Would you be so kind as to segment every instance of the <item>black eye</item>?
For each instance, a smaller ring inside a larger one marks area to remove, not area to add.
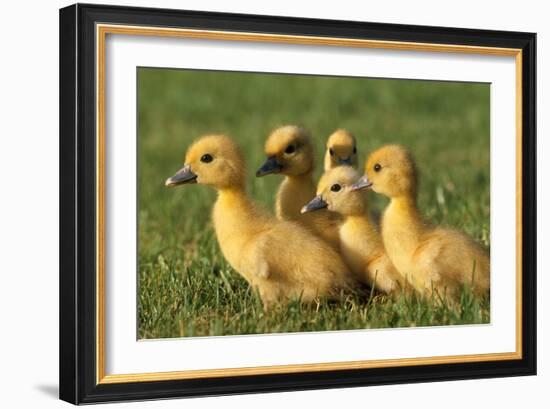
[[[332,190],[330,191],[337,192],[341,190],[341,185],[339,184],[333,184],[330,189]]]
[[[333,156],[334,154],[334,152],[332,148],[329,149],[330,156]]]
[[[353,154],[356,154],[357,152],[357,150],[355,146],[353,148]]]
[[[375,172],[379,172],[381,170],[382,166],[380,164],[376,163],[374,166],[374,170]]]
[[[200,159],[201,162],[208,163],[212,162],[213,158],[212,155],[208,154],[204,154]]]
[[[285,149],[285,153],[287,154],[291,154],[294,153],[296,149],[294,145],[290,145]]]

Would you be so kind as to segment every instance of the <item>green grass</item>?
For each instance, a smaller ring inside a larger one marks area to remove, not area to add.
[[[139,253],[138,257],[139,313],[138,337],[144,338],[285,332],[482,323],[489,322],[489,300],[475,298],[465,289],[460,304],[452,306],[444,300],[434,299],[424,300],[404,294],[391,298],[373,294],[369,296],[350,296],[340,302],[306,306],[296,302],[264,312],[257,296],[223,258],[217,244],[210,219],[215,193],[205,186],[187,186],[174,189],[166,189],[162,183],[181,166],[186,148],[196,137],[206,133],[224,132],[238,140],[247,158],[250,195],[271,210],[280,176],[254,178],[254,172],[264,161],[263,142],[272,128],[289,123],[302,124],[312,131],[316,143],[319,177],[325,138],[337,127],[347,128],[356,134],[361,164],[372,149],[387,143],[402,143],[412,150],[417,160],[420,176],[419,205],[429,221],[457,227],[489,247],[489,85],[440,82],[187,71],[141,68],[138,72],[138,134],[139,158],[138,181]],[[383,197],[370,193],[371,208],[381,211],[387,202]]]

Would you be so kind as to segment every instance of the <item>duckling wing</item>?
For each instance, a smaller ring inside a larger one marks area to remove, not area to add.
[[[433,271],[434,274],[438,274],[446,278],[462,284],[469,284],[488,288],[489,262],[488,256],[481,246],[463,233],[450,229],[438,228],[428,234],[415,251],[415,256],[420,266],[425,266]]]
[[[335,289],[350,288],[351,275],[341,258],[329,245],[309,231],[296,223],[290,222],[281,222],[265,233],[264,258],[267,262],[270,278],[298,287],[320,293],[331,293]]]

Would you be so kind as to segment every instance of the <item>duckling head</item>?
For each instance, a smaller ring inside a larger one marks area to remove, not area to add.
[[[324,165],[325,171],[338,166],[350,166],[357,167],[357,150],[355,137],[348,131],[343,129],[339,129],[330,135],[327,141]]]
[[[193,143],[188,149],[186,153],[184,167],[171,177],[166,180],[165,185],[170,187],[184,184],[195,183],[199,183],[212,186],[217,189],[238,188],[244,188],[245,182],[245,164],[243,156],[238,146],[233,140],[226,136],[222,135],[208,135],[200,138]]]
[[[324,208],[328,208],[328,210],[347,216],[360,215],[364,214],[366,210],[366,197],[365,192],[359,189],[353,189],[353,186],[359,178],[359,174],[352,168],[348,166],[339,166],[324,173],[318,184],[317,192],[317,196],[302,208],[301,212],[305,213]]]
[[[314,166],[313,153],[313,147],[310,135],[308,131],[301,127],[292,125],[288,125],[276,129],[269,136],[265,144],[265,152],[267,156],[267,161],[256,171],[256,176],[260,177],[268,174],[279,173],[289,176],[299,176],[311,172]]]
[[[368,158],[365,165],[365,175],[354,185],[354,189],[372,188],[376,192],[392,198],[403,197],[415,197],[417,184],[417,172],[414,160],[410,152],[404,147],[400,145],[388,145],[380,148],[373,152]]]

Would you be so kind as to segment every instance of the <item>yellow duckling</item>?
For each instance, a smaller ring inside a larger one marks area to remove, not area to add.
[[[341,258],[330,246],[303,227],[292,222],[278,220],[256,206],[249,198],[245,190],[245,164],[242,154],[234,141],[224,135],[209,135],[199,139],[192,144],[186,154],[184,167],[173,176],[166,180],[167,187],[190,183],[198,183],[211,186],[219,192],[212,215],[215,232],[223,255],[235,270],[245,278],[251,286],[258,290],[265,307],[276,302],[299,296],[305,302],[311,301],[321,296],[336,297],[342,289],[348,289],[353,283],[353,278]]]
[[[355,168],[357,167],[357,155],[356,140],[352,133],[344,129],[339,129],[330,135],[327,141],[324,162],[324,170],[327,171],[336,167],[344,165],[351,166]]]
[[[405,282],[386,254],[380,235],[369,217],[367,201],[365,192],[353,188],[352,186],[359,178],[358,173],[352,168],[348,166],[340,166],[326,172],[319,181],[317,192],[317,196],[302,209],[303,213],[325,208],[342,215],[344,220],[339,229],[340,245],[340,251],[346,263],[352,270],[358,280],[385,293],[390,293],[405,287]]]
[[[275,129],[267,139],[265,145],[265,152],[268,158],[256,173],[257,177],[272,174],[281,174],[285,176],[279,187],[276,197],[275,212],[279,219],[295,221],[309,228],[336,248],[338,248],[338,226],[340,219],[337,215],[326,211],[315,214],[301,215],[301,209],[315,194],[315,184],[313,179],[314,161],[314,150],[309,132],[300,126],[288,125]]]
[[[384,245],[391,260],[399,272],[404,275],[413,287],[422,293],[428,295],[435,289],[442,297],[445,293],[451,296],[456,295],[463,285],[469,285],[478,295],[488,291],[490,283],[490,271],[489,258],[486,250],[463,233],[447,228],[433,226],[424,222],[417,206],[417,173],[415,163],[411,155],[404,147],[397,145],[389,145],[378,149],[369,156],[365,166],[365,174],[353,187],[359,189],[371,187],[374,191],[390,198],[390,202],[384,212],[381,225],[381,231]]]

